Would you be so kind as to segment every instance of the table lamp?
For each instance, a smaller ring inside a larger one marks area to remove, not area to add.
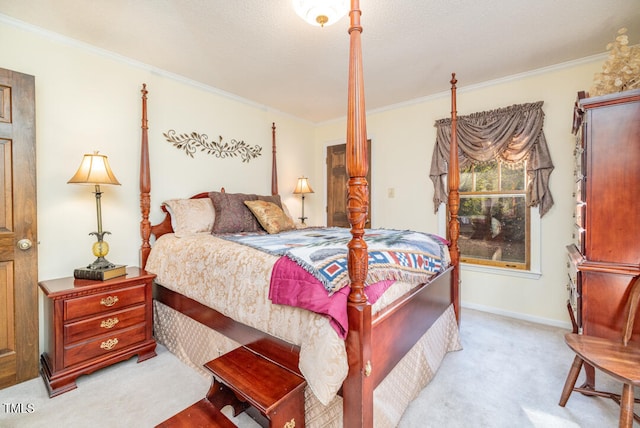
[[[310,193],[315,193],[310,186],[306,177],[299,177],[297,183],[297,184],[293,192],[295,194],[300,194],[302,198],[302,214],[300,218],[302,224],[305,224],[305,219],[308,218],[304,216],[304,204],[305,194]]]
[[[94,192],[96,200],[97,220],[97,231],[89,234],[95,235],[97,239],[92,248],[93,254],[97,257],[95,261],[84,268],[79,268],[74,271],[75,278],[90,279],[98,279],[103,280],[122,275],[126,273],[125,267],[116,265],[108,261],[105,257],[108,253],[109,249],[107,242],[103,239],[105,235],[111,233],[102,229],[101,200],[102,191],[99,186],[103,184],[120,185],[113,173],[108,162],[107,156],[100,154],[97,151],[92,154],[85,154],[83,158],[80,166],[75,174],[68,182],[76,184],[88,184],[96,186]]]

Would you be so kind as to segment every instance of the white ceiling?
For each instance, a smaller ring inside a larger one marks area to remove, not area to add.
[[[290,0],[0,0],[0,14],[104,49],[234,95],[313,122],[320,122],[345,116],[349,42],[347,16],[330,27],[321,28],[306,24],[294,12]],[[640,41],[640,0],[361,0],[363,33],[362,37],[367,109],[380,108],[448,90],[451,72],[457,72],[459,88],[602,53],[621,27],[628,27],[632,45]]]

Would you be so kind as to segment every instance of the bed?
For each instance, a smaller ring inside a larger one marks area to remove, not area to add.
[[[371,285],[368,279],[375,267],[369,264],[372,231],[364,229],[368,208],[366,130],[360,37],[361,33],[359,1],[353,0],[350,18],[350,53],[347,130],[348,216],[351,227],[345,250],[348,287],[342,289],[344,312],[344,333],[339,335],[329,316],[301,308],[273,303],[269,297],[269,282],[281,257],[210,233],[178,234],[175,219],[169,215],[158,225],[149,222],[151,182],[150,177],[146,84],[142,90],[142,131],[140,175],[141,239],[141,258],[143,267],[157,274],[154,297],[155,318],[154,327],[157,339],[186,362],[200,369],[203,363],[242,345],[305,377],[308,385],[305,395],[305,417],[308,426],[384,427],[397,425],[404,409],[433,376],[445,353],[461,348],[456,331],[460,316],[458,235],[459,180],[456,127],[456,75],[451,78],[451,103],[452,133],[448,177],[448,238],[443,265],[429,279],[416,285],[403,279],[392,281],[375,303],[370,302]],[[277,197],[276,128],[272,126],[273,147],[271,196]],[[224,191],[201,193],[187,199],[228,198]],[[206,247],[216,247],[215,255]],[[243,260],[256,260],[250,265]]]

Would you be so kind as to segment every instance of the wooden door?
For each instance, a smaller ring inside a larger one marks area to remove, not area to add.
[[[34,77],[0,68],[0,389],[36,377],[38,373],[38,296],[37,273],[36,175],[35,142],[35,112]]]
[[[327,147],[327,224],[328,227],[350,227],[347,215],[347,193],[348,177],[346,169],[346,144],[341,144]],[[367,175],[367,181],[369,185],[369,208],[367,220],[365,227],[370,229],[371,225],[371,210],[370,205],[371,183],[371,140],[368,140],[367,150],[368,150],[367,156],[369,167]]]

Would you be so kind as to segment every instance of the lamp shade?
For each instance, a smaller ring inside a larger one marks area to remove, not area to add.
[[[314,193],[313,189],[310,186],[306,177],[300,177],[297,182],[296,186],[293,192],[295,194],[301,194]]]
[[[83,158],[80,166],[75,174],[67,183],[86,184],[97,184],[95,185],[105,184],[120,185],[110,167],[107,156],[96,153],[92,154],[85,154]]]
[[[326,26],[331,25],[336,22],[348,13],[350,5],[350,0],[293,0],[293,6],[296,13],[303,19],[310,24],[316,26]]]

